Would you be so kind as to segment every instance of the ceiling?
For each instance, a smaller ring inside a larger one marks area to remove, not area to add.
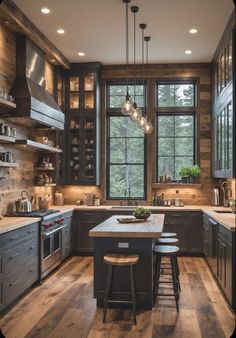
[[[26,15],[63,54],[71,62],[84,62],[99,61],[105,64],[125,64],[125,5],[122,0],[42,0],[38,1],[26,0],[12,0]],[[210,62],[234,7],[233,0],[132,0],[130,4],[138,6],[140,11],[136,14],[137,24],[146,23],[147,27],[144,34],[152,36],[149,45],[149,63],[199,62]],[[133,63],[133,15],[130,11],[129,19],[130,45],[130,62]],[[138,26],[136,30],[137,38],[137,63],[141,63],[141,30]],[[40,13],[41,7],[47,7],[52,11],[47,15]],[[198,28],[198,33],[193,35],[188,32],[191,27]],[[59,27],[65,29],[65,34],[60,35],[56,32]],[[187,55],[183,52],[188,49],[192,50],[192,54]],[[86,55],[82,57],[77,56],[82,50]]]

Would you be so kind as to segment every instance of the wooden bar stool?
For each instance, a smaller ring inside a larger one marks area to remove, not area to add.
[[[156,245],[153,250],[153,253],[156,257],[155,267],[154,271],[153,290],[153,304],[155,304],[156,298],[158,296],[174,296],[176,304],[177,312],[179,312],[178,299],[179,301],[179,288],[180,290],[177,268],[176,260],[176,256],[180,249],[176,246],[160,245]],[[170,259],[170,265],[172,280],[170,281],[166,281],[160,280],[161,275],[165,275],[165,273],[162,273],[161,266],[161,261],[163,257],[169,257]],[[159,285],[159,284],[164,283],[172,283],[173,287],[173,292],[172,294],[168,293],[169,294],[158,293]]]
[[[134,324],[136,325],[137,324],[136,317],[136,304],[135,289],[134,280],[133,265],[137,264],[139,260],[139,255],[135,254],[117,254],[109,253],[104,256],[104,261],[108,266],[107,278],[106,283],[106,291],[104,301],[104,306],[103,323],[105,323],[108,304],[108,303],[112,302],[113,303],[123,303],[132,304],[134,320]],[[111,300],[110,297],[112,290],[112,280],[113,266],[125,266],[129,267],[130,273],[131,292],[132,296],[132,301],[127,301]]]

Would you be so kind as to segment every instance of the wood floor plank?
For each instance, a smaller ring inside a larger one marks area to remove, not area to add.
[[[0,327],[7,338],[115,338],[119,337],[134,338],[229,338],[235,325],[235,316],[226,304],[204,259],[203,258],[183,257],[178,258],[180,269],[181,292],[179,303],[180,310],[179,315],[176,310],[174,298],[160,298],[153,309],[148,311],[137,310],[137,325],[133,325],[133,316],[131,310],[113,309],[108,309],[106,324],[102,323],[103,310],[96,307],[96,301],[93,297],[93,257],[73,257],[68,260],[57,270],[44,280],[41,286],[36,287],[17,304],[4,316],[0,320]]]

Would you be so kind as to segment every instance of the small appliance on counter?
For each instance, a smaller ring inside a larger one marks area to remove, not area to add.
[[[214,188],[211,192],[211,205],[215,206],[219,206],[220,204],[220,193],[219,188]]]
[[[58,206],[62,206],[64,202],[63,194],[58,192],[57,190],[54,195],[54,205]]]

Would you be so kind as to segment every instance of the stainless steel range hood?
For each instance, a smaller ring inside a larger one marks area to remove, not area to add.
[[[25,124],[32,125],[41,124],[58,129],[64,129],[64,124],[65,118],[63,113],[50,94],[45,89],[45,59],[43,51],[25,36],[16,36],[16,77],[10,92],[10,94],[14,96],[17,108],[14,112],[11,112],[11,118],[13,116],[24,118]]]

